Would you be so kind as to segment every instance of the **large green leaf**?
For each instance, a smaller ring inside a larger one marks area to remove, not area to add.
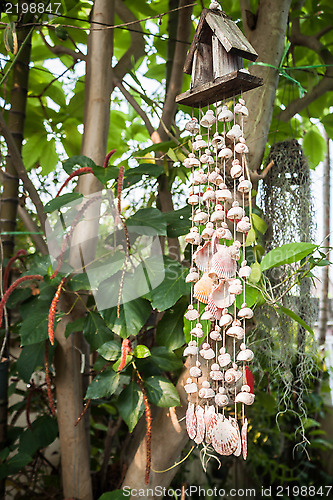
[[[53,442],[57,436],[58,432],[58,428],[56,420],[48,415],[43,416],[39,417],[32,423],[32,429],[26,429],[23,433],[20,438],[19,451],[22,453],[26,453],[32,455],[38,450],[44,448]]]
[[[304,153],[308,157],[311,168],[315,168],[320,162],[324,160],[325,155],[326,151],[326,144],[325,140],[320,133],[317,127],[313,126],[304,136],[302,145]]]
[[[144,208],[139,210],[125,222],[128,227],[134,227],[136,233],[143,235],[153,235],[151,236],[159,235],[166,236],[166,222],[163,214],[156,208],[151,207],[149,208]]]
[[[180,405],[180,401],[178,393],[174,385],[170,381],[165,378],[161,376],[152,376],[145,380],[145,387],[147,391],[147,395],[149,400],[154,404],[160,407],[172,407]]]
[[[154,177],[159,177],[164,171],[163,166],[150,163],[142,163],[137,167],[131,168],[125,171],[125,177],[131,176],[134,175],[148,175]]]
[[[104,311],[103,313],[106,323],[109,327],[114,332],[123,338],[126,338],[131,335],[136,336],[146,322],[150,315],[152,310],[148,301],[140,297],[130,302],[125,302],[120,309],[120,317],[117,319],[117,308],[115,307]]]
[[[21,339],[21,346],[24,346],[38,343],[48,338],[48,311],[46,308],[45,313],[41,312],[36,312],[27,316],[22,322],[20,327],[19,332]]]
[[[144,404],[143,395],[137,383],[132,381],[121,393],[119,396],[116,404],[121,416],[128,426],[130,432],[132,432],[136,425],[139,419],[144,413]]]
[[[151,348],[151,354],[150,361],[163,371],[173,371],[181,369],[183,366],[182,360],[177,357],[174,352],[170,351],[167,347],[163,346],[156,347]]]
[[[326,132],[331,140],[332,138],[333,140],[333,116],[332,114],[328,114],[322,118],[321,123],[324,125]]]
[[[90,346],[92,350],[96,350],[106,342],[113,339],[113,334],[111,330],[107,326],[104,320],[98,312],[93,311],[89,311],[86,321],[84,326],[83,333]]]
[[[63,162],[63,168],[68,175],[72,174],[71,173],[79,168],[84,167],[89,167],[93,169],[95,167],[95,163],[89,158],[83,155],[78,155],[80,156],[73,156]]]
[[[274,249],[267,253],[263,258],[260,264],[262,272],[273,267],[277,267],[281,265],[294,263],[302,259],[307,256],[314,251],[317,247],[317,245],[311,243],[303,242],[297,243],[289,243],[282,246]]]
[[[88,399],[97,399],[105,397],[107,398],[111,396],[117,390],[119,383],[120,378],[120,374],[113,371],[111,367],[103,372],[97,375],[93,380],[89,386],[85,398]]]
[[[98,349],[97,350],[100,355],[105,359],[109,361],[114,361],[118,359],[120,357],[121,353],[121,343],[116,340],[112,340],[105,343]]]
[[[163,214],[167,222],[167,232],[168,236],[172,238],[176,238],[185,234],[189,232],[191,226],[191,222],[189,219],[191,216],[191,207],[188,205],[181,209],[172,211],[171,212],[167,212]]]
[[[79,193],[74,192],[72,193],[67,193],[59,196],[51,200],[46,204],[44,208],[44,212],[49,213],[59,209],[64,206],[77,200],[82,199],[83,195]]]
[[[22,348],[20,355],[17,361],[16,367],[19,375],[23,380],[23,381],[27,383],[29,382],[34,371],[38,368],[44,367],[44,358],[45,346],[44,342],[39,342],[41,343],[31,345],[27,345]]]
[[[42,150],[40,158],[40,163],[42,170],[42,175],[46,175],[54,170],[59,160],[59,157],[56,150],[56,144],[53,138],[46,142]]]
[[[105,168],[98,166],[94,166],[93,168],[93,172],[95,176],[99,179],[102,184],[107,184],[108,181],[112,179],[117,179],[119,175],[119,167],[109,166]]]
[[[186,310],[187,306],[187,301],[181,300],[171,308],[166,311],[162,318],[158,323],[156,333],[156,339],[157,343],[161,346],[166,346],[168,349],[173,350],[178,348],[184,345],[185,341],[183,329],[184,327],[184,314]]]
[[[150,350],[144,345],[137,345],[134,349],[132,354],[133,354],[134,357],[139,358],[146,358],[151,356]]]
[[[280,305],[279,304],[279,309],[285,314],[291,318],[299,324],[313,336],[314,336],[314,332],[310,326],[306,324],[304,320],[294,312],[291,310]]]
[[[178,300],[182,296],[190,293],[190,285],[185,282],[185,277],[188,271],[187,269],[183,267],[176,261],[166,257],[165,260],[165,277],[162,283],[156,288],[151,291],[151,298],[153,307],[161,311],[163,311],[173,306]]]

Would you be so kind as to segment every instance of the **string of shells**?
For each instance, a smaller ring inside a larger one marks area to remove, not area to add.
[[[186,415],[186,424],[189,437],[198,444],[211,445],[218,454],[247,457],[247,431],[248,423],[245,413],[246,405],[252,405],[255,399],[252,374],[248,367],[254,356],[246,341],[246,321],[253,317],[253,311],[245,302],[245,284],[251,273],[251,268],[245,259],[245,247],[246,235],[251,228],[250,218],[245,215],[246,197],[250,197],[252,186],[246,166],[246,154],[249,150],[244,137],[244,121],[249,116],[245,101],[242,97],[236,102],[217,105],[204,113],[199,109],[200,122],[194,116],[184,127],[192,136],[192,151],[184,161],[184,165],[191,170],[192,187],[187,201],[192,207],[192,227],[184,239],[191,247],[191,267],[185,281],[191,283],[191,302],[185,315],[191,326],[191,338],[183,353],[190,358],[190,375],[184,387],[189,399]],[[237,309],[236,300],[240,296],[240,305]]]

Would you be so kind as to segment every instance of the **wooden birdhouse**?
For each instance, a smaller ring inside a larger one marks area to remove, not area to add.
[[[256,52],[237,25],[220,9],[203,9],[195,34],[184,65],[184,72],[191,75],[191,85],[190,90],[176,97],[177,103],[194,107],[205,106],[240,94],[263,84],[262,79],[248,73],[243,67],[243,58],[254,61],[259,57]]]

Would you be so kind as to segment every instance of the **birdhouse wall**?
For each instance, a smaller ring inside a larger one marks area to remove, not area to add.
[[[243,60],[241,57],[231,53],[228,53],[221,44],[216,35],[212,35],[212,48],[213,70],[213,80],[215,81],[216,79],[225,75],[243,68]]]
[[[212,81],[213,77],[212,49],[211,45],[202,43],[199,43],[194,53],[192,68],[191,81],[191,89],[195,88],[207,82]]]

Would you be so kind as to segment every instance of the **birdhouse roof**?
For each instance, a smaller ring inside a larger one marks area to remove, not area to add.
[[[186,59],[184,67],[184,71],[190,75],[192,68],[192,63],[195,50],[198,44],[202,43],[211,44],[211,40],[212,34],[215,34],[219,41],[227,52],[233,54],[237,55],[249,60],[254,61],[257,59],[258,55],[239,28],[224,12],[215,10],[203,9],[195,34]]]

